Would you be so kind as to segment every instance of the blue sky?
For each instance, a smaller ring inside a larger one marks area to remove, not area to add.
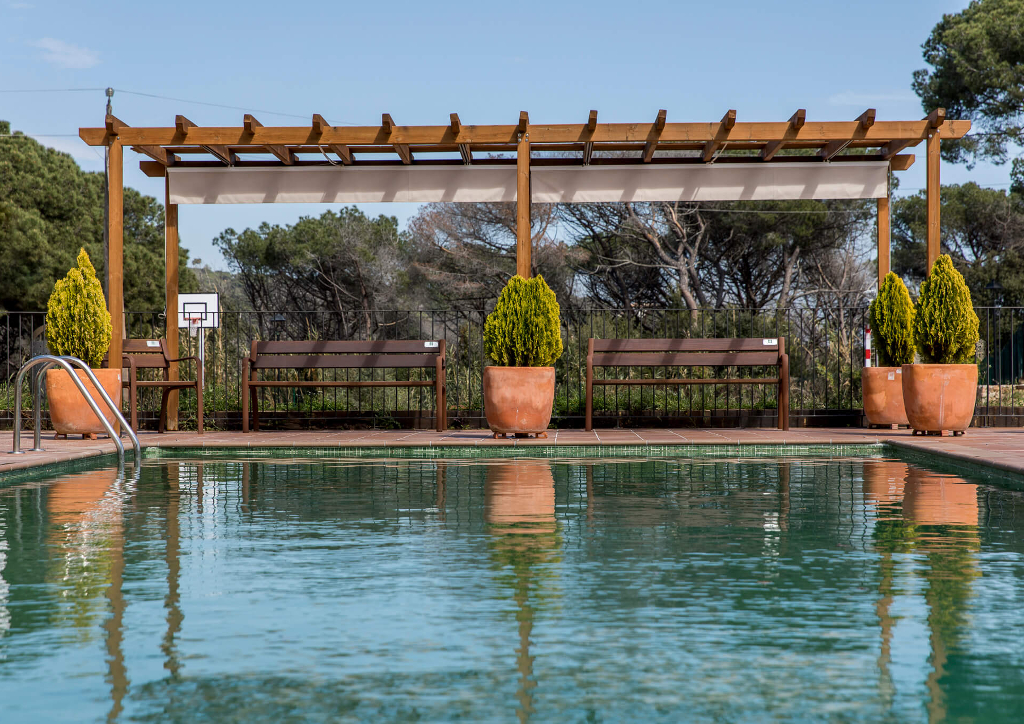
[[[911,72],[924,66],[919,47],[943,13],[961,11],[967,0],[807,1],[662,2],[657,0],[636,3],[525,1],[517,3],[444,2],[339,3],[225,2],[49,2],[45,0],[0,0],[0,90],[106,87],[251,110],[265,125],[301,125],[315,112],[335,124],[376,124],[387,111],[401,124],[444,124],[454,110],[465,123],[513,123],[524,109],[534,122],[583,122],[593,107],[603,122],[651,119],[664,107],[670,121],[714,121],[734,107],[739,121],[785,120],[799,107],[807,108],[807,119],[851,120],[868,107],[878,108],[878,120],[920,118],[924,112],[910,88]],[[101,126],[105,99],[102,91],[47,93],[0,93],[0,119],[56,148],[70,152],[86,170],[102,170],[101,152],[76,139],[79,126]],[[283,224],[325,210],[325,205],[183,206],[180,217],[182,243],[207,264],[224,266],[211,241],[225,227],[240,229],[267,221]],[[171,125],[180,112],[201,125],[240,125],[243,111],[117,92],[114,113],[131,126]],[[975,169],[943,164],[942,182],[1008,186],[1009,167],[980,164]],[[142,176],[134,153],[126,152],[125,183],[163,200],[162,180]],[[898,175],[904,192],[924,186],[923,143],[913,168]],[[413,204],[364,205],[365,212],[395,214],[403,223],[417,210]]]

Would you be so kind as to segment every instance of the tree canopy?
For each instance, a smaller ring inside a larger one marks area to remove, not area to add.
[[[914,72],[913,86],[927,112],[943,106],[950,117],[968,119],[974,121],[974,132],[962,140],[945,142],[942,147],[944,156],[951,161],[972,161],[980,156],[1001,163],[1008,159],[1008,144],[1021,145],[1024,138],[1021,119],[1024,112],[1024,0],[975,0],[960,13],[944,15],[923,45],[924,59],[932,67]],[[1018,158],[1014,166],[1018,176],[1024,170]]]
[[[105,274],[103,249],[104,201],[103,174],[83,172],[70,155],[51,149],[22,134],[10,135],[10,124],[0,120],[0,309],[10,311],[39,311],[44,309],[56,282],[74,265],[79,250],[85,247],[102,279]],[[124,195],[124,289],[126,310],[162,310],[164,306],[164,207],[153,198],[126,187]],[[187,267],[188,251],[182,247],[179,257],[179,281],[181,291],[195,291],[196,278]]]

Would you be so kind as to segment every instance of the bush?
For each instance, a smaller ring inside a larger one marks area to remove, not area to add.
[[[893,367],[913,363],[915,356],[914,331],[913,327],[915,315],[913,303],[902,279],[893,272],[889,272],[880,287],[876,298],[872,302],[869,309],[869,321],[872,338],[872,347],[875,352],[879,367]]]
[[[561,356],[563,349],[560,326],[560,309],[554,293],[540,275],[527,280],[517,274],[511,278],[501,294],[493,311],[486,319],[484,329],[484,341],[487,354],[499,366],[550,367]]]
[[[102,287],[87,253],[83,247],[77,258],[77,267],[71,269],[63,279],[57,281],[48,302],[46,320],[47,342],[52,354],[74,356],[86,362],[90,367],[98,368],[109,347],[112,334],[112,323],[103,294]]]
[[[914,322],[914,337],[922,361],[926,363],[945,364],[966,364],[975,362],[975,351],[979,336],[979,320],[973,308],[970,292],[961,274],[954,268],[950,255],[941,255],[933,267],[930,275],[923,283]]]

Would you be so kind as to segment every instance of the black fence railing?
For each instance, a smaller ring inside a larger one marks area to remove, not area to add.
[[[790,360],[791,423],[795,426],[862,425],[860,377],[864,359],[865,307],[851,308],[791,308],[771,310],[720,309],[692,312],[685,309],[585,310],[562,315],[564,352],[558,363],[554,421],[561,427],[582,426],[585,395],[585,357],[589,337],[785,337]],[[451,427],[482,427],[482,368],[487,364],[482,333],[486,310],[378,310],[343,312],[222,312],[220,329],[203,331],[205,356],[205,420],[208,428],[239,428],[242,361],[255,339],[447,339],[448,420]],[[611,386],[595,390],[595,426],[773,426],[778,422],[775,386],[752,382],[734,385],[666,386]],[[269,427],[432,427],[435,401],[429,388],[357,388],[275,388],[261,390],[261,419]],[[978,308],[982,337],[978,348],[979,380],[975,425],[1000,426],[1024,424],[1024,308]],[[13,382],[19,366],[32,355],[46,351],[43,313],[10,313],[0,319],[0,426],[9,429],[13,422]],[[137,338],[165,336],[163,313],[126,313],[127,335]],[[324,379],[365,379],[422,374],[403,370],[324,370]],[[144,390],[140,400],[140,424],[155,427],[160,398],[155,390]],[[179,420],[183,429],[195,428],[195,396],[185,392],[180,395]],[[180,354],[196,354],[199,338],[182,329]],[[663,377],[668,369],[615,370],[614,375]],[[729,370],[727,377],[757,376],[758,371]],[[693,368],[687,373],[697,377],[709,371]],[[31,404],[31,395],[25,394],[23,406]]]

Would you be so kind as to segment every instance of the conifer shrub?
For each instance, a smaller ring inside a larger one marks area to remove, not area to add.
[[[907,288],[900,277],[893,272],[889,272],[884,279],[877,296],[872,302],[869,308],[869,321],[872,339],[872,347],[880,367],[894,367],[913,363],[915,356],[914,327],[915,310]]]
[[[98,368],[109,347],[112,334],[112,323],[99,279],[86,251],[82,248],[77,258],[77,266],[72,268],[64,278],[57,281],[48,302],[46,320],[47,343],[52,354],[75,356],[94,368]]]
[[[540,275],[526,280],[517,274],[511,278],[499,297],[494,310],[486,319],[484,329],[485,351],[497,366],[550,367],[561,356],[563,349],[560,326],[560,309],[554,293]]]
[[[979,339],[979,320],[973,308],[970,292],[961,274],[955,268],[949,255],[941,255],[933,266],[930,276],[923,282],[914,321],[914,338],[922,362],[937,364],[966,364],[974,362],[976,346]]]

